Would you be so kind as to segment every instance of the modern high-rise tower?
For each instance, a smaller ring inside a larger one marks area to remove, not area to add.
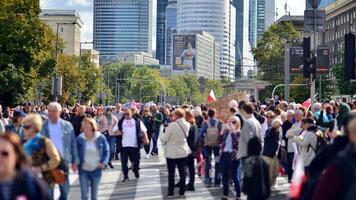
[[[127,52],[144,52],[152,54],[154,44],[152,39],[156,32],[156,9],[155,0],[94,0],[94,31],[93,35],[94,49],[100,51],[100,61],[104,63],[107,62],[115,61],[119,54]]]
[[[257,47],[258,40],[266,29],[275,21],[275,1],[277,0],[249,0],[249,38],[250,44],[253,48]]]
[[[167,65],[171,65],[173,60],[172,58],[173,50],[173,34],[177,32],[177,0],[169,0],[169,3],[167,7],[166,8],[166,24],[165,43],[165,64]]]
[[[166,8],[168,4],[168,0],[157,0],[157,22],[156,41],[156,58],[159,60],[160,64],[164,64],[165,56],[165,42],[166,18]]]
[[[213,35],[216,40],[221,47],[222,52],[221,71],[220,69],[221,78],[227,78],[231,80],[235,80],[235,28],[236,10],[231,4],[230,0],[178,0],[177,5],[178,14],[177,19],[177,33],[189,31],[205,31]]]

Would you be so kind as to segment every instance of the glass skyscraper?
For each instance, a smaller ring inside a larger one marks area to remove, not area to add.
[[[165,44],[165,64],[167,65],[171,65],[172,63],[173,43],[173,37],[172,37],[174,33],[177,33],[177,1],[175,0],[170,0],[169,3],[169,4],[166,8],[166,25]]]
[[[337,0],[321,0],[320,4],[319,4],[318,8],[324,8],[331,4],[335,2]],[[307,10],[312,9],[312,7],[308,0],[306,0],[306,8]]]
[[[94,49],[100,51],[100,62],[108,62],[115,61],[120,53],[129,52],[146,52],[152,54],[153,48],[152,49],[153,43],[152,38],[155,34],[156,30],[156,21],[155,16],[156,9],[155,0],[94,0],[94,30],[93,37]]]
[[[166,24],[165,26],[166,18],[166,8],[168,4],[168,0],[157,0],[157,26],[156,49],[156,58],[159,60],[160,64],[164,64],[165,56],[165,36]]]

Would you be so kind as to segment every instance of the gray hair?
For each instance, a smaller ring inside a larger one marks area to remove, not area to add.
[[[304,115],[303,111],[298,109],[298,110],[295,111],[295,115],[299,114]]]
[[[294,115],[295,113],[295,111],[293,110],[287,110],[286,114],[287,112],[287,115],[290,114]]]
[[[62,106],[57,102],[51,102],[50,104],[49,102],[48,108],[54,108],[60,112],[62,111]]]

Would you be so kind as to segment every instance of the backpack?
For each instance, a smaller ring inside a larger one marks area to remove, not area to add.
[[[218,145],[218,140],[219,134],[218,125],[219,121],[216,120],[214,127],[213,125],[212,127],[209,120],[207,123],[208,127],[206,132],[205,141],[205,146],[212,147],[217,147]]]
[[[315,149],[311,144],[310,144],[308,148],[308,152],[310,147],[311,149],[312,147],[312,149],[315,153],[316,154],[323,148],[327,145],[327,140],[325,134],[320,131],[319,131],[315,133],[314,133],[317,137],[317,141]]]

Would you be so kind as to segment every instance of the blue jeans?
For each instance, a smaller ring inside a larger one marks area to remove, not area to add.
[[[115,150],[116,150],[117,138],[118,140],[117,136],[108,136],[108,140],[110,151],[109,158],[109,162],[111,162],[114,156]]]
[[[240,184],[241,182],[242,184],[243,176],[242,178],[243,174],[243,165],[245,164],[243,164],[246,157],[242,157],[244,158],[240,158],[239,161],[239,165],[237,169],[237,178]]]
[[[227,152],[223,152],[221,156],[221,160],[220,160],[222,172],[223,188],[223,194],[224,196],[228,196],[229,190],[229,179],[233,179],[236,195],[236,197],[240,197],[241,195],[240,188],[240,184],[237,178],[237,170],[239,163],[239,161],[237,160],[232,160],[232,153]]]
[[[153,144],[152,153],[154,153],[158,154],[158,149],[157,144],[158,138],[159,140],[160,128],[162,126],[159,126],[155,131],[155,132],[152,138],[153,140]]]
[[[211,147],[205,146],[204,149],[205,158],[206,162],[205,170],[205,183],[207,184],[211,184],[210,171],[211,168],[212,154],[214,154],[215,160],[215,171],[214,182],[216,185],[220,185],[221,177],[220,161],[220,157],[219,153],[220,149],[219,147]]]
[[[101,179],[102,174],[102,170],[98,168],[99,169],[97,169],[93,171],[79,170],[79,175],[80,185],[82,200],[88,200],[89,196],[89,186],[91,189],[91,200],[97,200],[98,198],[98,189]]]
[[[70,188],[69,177],[67,177],[64,183],[60,185],[59,184],[60,194],[59,200],[67,200],[67,197],[69,193]],[[52,197],[53,200],[54,198],[54,189],[52,188],[50,188],[50,194]]]

